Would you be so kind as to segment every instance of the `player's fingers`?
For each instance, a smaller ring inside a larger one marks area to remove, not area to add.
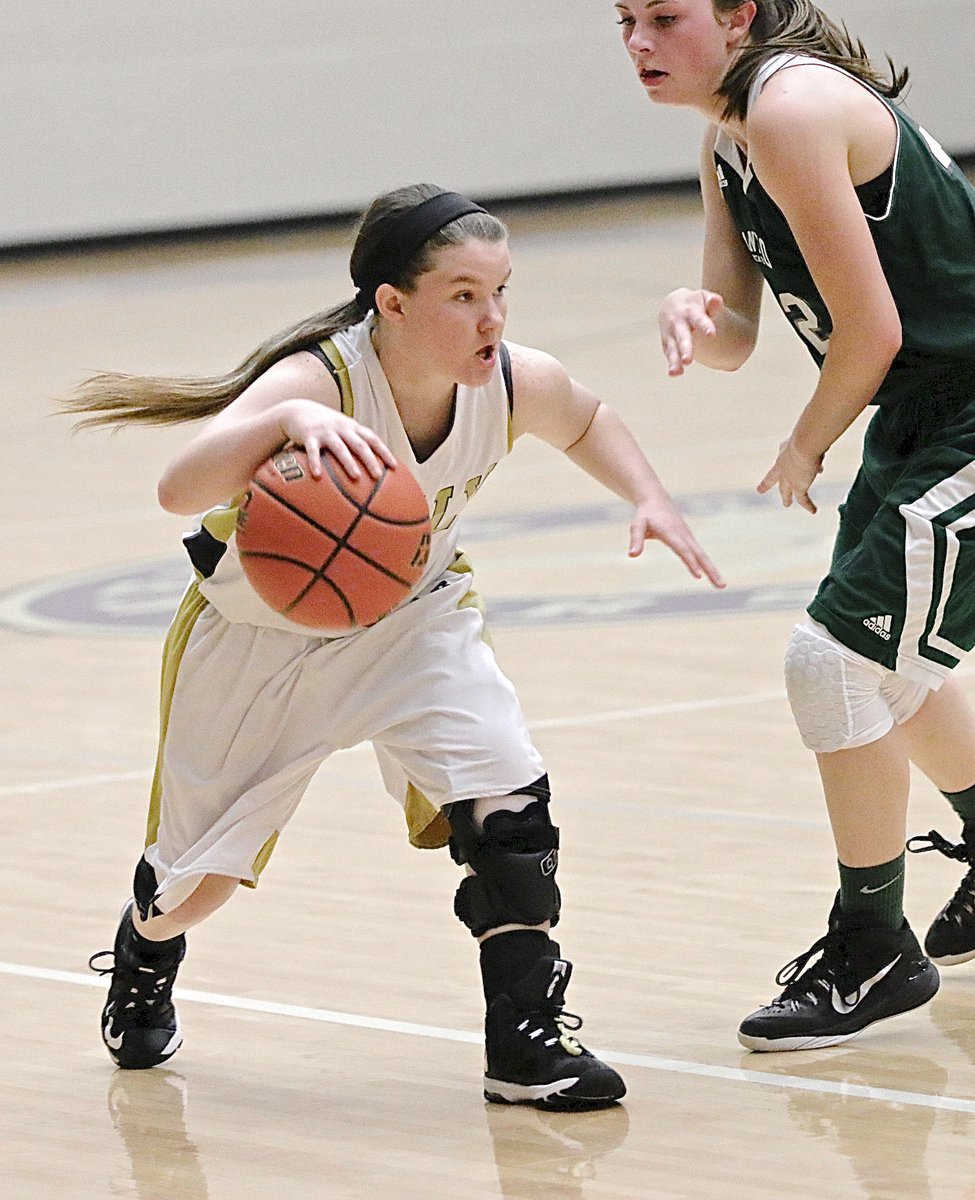
[[[382,477],[386,469],[385,465],[371,445],[364,437],[356,435],[348,438],[349,447],[372,478],[377,479]]]
[[[396,467],[396,459],[392,452],[378,434],[363,426],[362,437],[372,450],[375,456],[391,468]]]
[[[759,483],[756,490],[760,494],[765,494],[771,490],[776,484],[778,477],[775,467],[772,467],[766,474]]]
[[[357,479],[362,475],[359,463],[343,436],[337,431],[333,431],[327,439],[323,439],[323,447],[327,448],[351,478]]]
[[[676,552],[691,575],[696,579],[700,579],[703,573],[699,563],[697,555],[687,550],[677,548]]]
[[[697,563],[700,569],[714,587],[722,590],[726,585],[720,572],[705,551],[695,542],[696,557]]]
[[[693,578],[698,579],[705,577],[717,588],[724,588],[725,584],[719,572],[703,549],[688,530],[686,543],[672,544],[672,548],[682,561]]]
[[[313,478],[319,478],[322,472],[321,455],[320,445],[318,439],[312,436],[310,436],[304,439],[303,446],[305,453],[308,466]]]
[[[668,367],[668,375],[675,376],[683,373],[681,348],[674,334],[667,334],[662,337],[661,344]]]
[[[717,329],[707,305],[701,311],[693,314],[689,317],[689,325],[692,331],[703,335],[709,337],[716,335]]]
[[[358,478],[360,465],[365,468],[370,477],[379,480],[387,469],[380,457],[380,447],[385,448],[380,438],[372,430],[353,421],[348,420],[333,431],[344,452],[350,458],[342,457],[341,460],[354,478]],[[348,465],[350,461],[355,469],[354,474]]]
[[[635,558],[641,555],[646,539],[650,534],[646,522],[641,520],[636,520],[630,523],[629,532],[629,540],[628,555]]]
[[[655,536],[680,558],[691,575],[697,580],[708,573],[704,563],[710,562],[688,527],[682,520],[677,528],[670,530],[664,528],[649,531],[648,536]],[[709,570],[714,571],[713,565]]]

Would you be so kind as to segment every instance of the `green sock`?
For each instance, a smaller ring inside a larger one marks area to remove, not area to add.
[[[975,785],[958,792],[942,792],[964,824],[975,821]]]
[[[878,926],[894,930],[900,930],[904,917],[903,907],[905,856],[903,851],[898,857],[886,863],[873,867],[852,868],[839,863],[840,885],[840,909],[845,914],[868,914]]]

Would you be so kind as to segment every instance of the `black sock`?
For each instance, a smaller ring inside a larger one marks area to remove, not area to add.
[[[485,999],[488,1007],[497,996],[510,993],[511,988],[525,978],[540,959],[546,956],[558,956],[560,952],[557,944],[552,941],[546,932],[538,930],[513,930],[504,933],[496,934],[484,940],[480,946],[480,965]]]
[[[129,937],[139,959],[148,964],[160,964],[181,957],[180,953],[185,941],[185,935],[178,935],[174,938],[161,941],[154,941],[143,936],[135,927],[130,913],[128,917]]]
[[[975,784],[971,787],[955,793],[942,792],[964,824],[975,823]]]

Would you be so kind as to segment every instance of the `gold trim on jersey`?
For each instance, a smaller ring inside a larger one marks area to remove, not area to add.
[[[180,664],[191,634],[199,617],[210,604],[198,590],[198,580],[193,580],[182,599],[164,642],[160,694],[160,726],[159,743],[151,788],[145,846],[150,847],[157,839],[161,813],[162,761],[172,703]],[[260,850],[254,861],[253,870],[255,881],[241,880],[243,886],[254,887],[277,842],[279,831],[275,831]],[[232,512],[236,517],[236,507],[206,515],[216,517],[218,522]],[[215,537],[221,536],[216,529],[210,529]]]
[[[451,832],[449,823],[442,810],[438,808],[420,791],[412,783],[408,783],[404,806],[404,811],[411,845],[420,849],[439,849],[447,845]],[[486,611],[484,602],[472,587],[458,603],[458,609],[475,608],[484,618]],[[473,575],[473,566],[463,551],[458,551],[449,569],[456,574]],[[486,623],[482,627],[482,640],[493,649]]]
[[[320,348],[333,368],[333,376],[339,388],[341,401],[341,412],[348,417],[354,417],[354,397],[346,363],[333,340],[329,338],[319,343]]]
[[[184,594],[165,639],[162,659],[160,697],[160,726],[158,750],[151,789],[147,825],[146,848],[156,842],[160,820],[162,761],[169,720],[179,667],[190,636],[197,620],[209,603],[198,590],[198,581],[194,579]]]
[[[267,840],[255,858],[251,868],[256,879],[259,878],[271,855],[277,843],[280,834],[280,830],[275,830]],[[244,886],[254,887],[257,885],[247,880],[240,880]]]
[[[407,825],[410,845],[419,849],[439,849],[447,845],[451,832],[449,823],[444,813],[411,783],[408,783],[403,809]]]
[[[228,506],[215,508],[205,513],[201,520],[201,526],[216,539],[226,544],[235,532],[239,507],[244,498],[244,493],[234,498]]]
[[[482,639],[493,651],[494,647],[487,625],[487,612],[486,607],[480,595],[471,587],[459,603],[458,608],[462,609],[473,607],[481,614],[483,620],[482,631]],[[464,551],[458,550],[449,569],[453,572],[473,576],[473,566]]]

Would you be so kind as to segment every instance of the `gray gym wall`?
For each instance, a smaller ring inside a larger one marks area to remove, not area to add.
[[[621,45],[611,0],[491,0],[484,4],[463,0],[239,0],[86,0],[9,0],[4,9],[0,121],[0,246],[349,212],[385,189],[422,178],[490,199],[691,178],[695,171],[701,121],[695,114],[655,107],[644,96]],[[975,0],[825,0],[824,8],[862,37],[876,59],[888,53],[913,69],[909,109],[952,153],[975,153]]]

